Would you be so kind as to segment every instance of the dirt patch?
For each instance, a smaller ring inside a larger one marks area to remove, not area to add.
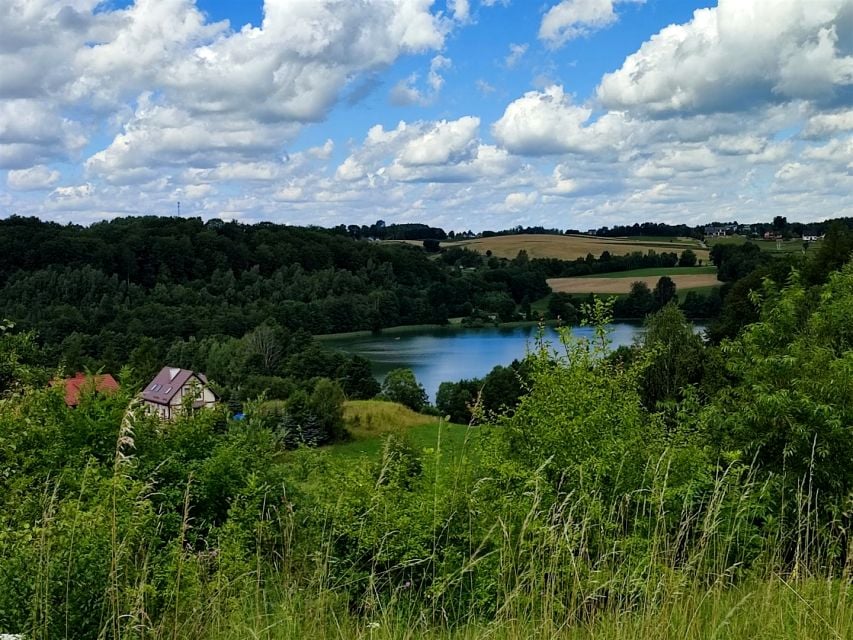
[[[661,276],[648,276],[646,277],[607,278],[560,278],[550,279],[546,281],[553,291],[574,294],[598,293],[605,294],[622,294],[629,293],[632,283],[638,281],[644,282],[653,290]],[[696,275],[678,275],[670,276],[678,289],[686,289],[721,285],[715,274],[698,274]]]

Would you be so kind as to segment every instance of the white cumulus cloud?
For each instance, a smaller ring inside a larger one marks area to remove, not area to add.
[[[547,11],[541,20],[538,37],[551,47],[558,47],[573,39],[584,36],[613,24],[618,19],[615,6],[620,0],[563,0]],[[623,2],[642,3],[646,0],[621,0]]]
[[[853,85],[853,27],[853,5],[847,0],[721,0],[716,8],[697,10],[689,23],[668,26],[641,46],[638,51],[627,58],[620,69],[604,76],[597,91],[598,98],[606,106],[617,109],[640,109],[651,113],[736,111],[771,103],[780,103],[799,99],[828,104],[848,93]]]
[[[590,123],[592,112],[590,108],[575,105],[570,95],[566,94],[561,86],[553,85],[541,91],[531,91],[508,105],[503,115],[492,127],[492,132],[496,139],[511,152],[526,155],[546,155],[601,150],[617,142],[619,116],[615,115]]]
[[[43,165],[38,165],[27,169],[15,170],[9,171],[7,175],[7,185],[11,190],[26,191],[33,191],[49,189],[55,185],[60,179],[60,175],[58,171],[50,169]]]

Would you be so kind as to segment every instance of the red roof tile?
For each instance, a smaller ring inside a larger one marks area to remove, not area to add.
[[[53,383],[54,385],[63,384],[65,391],[65,402],[70,407],[77,406],[82,389],[88,384],[94,384],[94,389],[98,392],[113,392],[119,389],[119,385],[115,379],[109,374],[90,376],[78,371],[74,377]]]

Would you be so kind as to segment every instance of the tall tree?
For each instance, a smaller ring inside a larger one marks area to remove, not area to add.
[[[388,400],[402,404],[416,412],[420,412],[427,403],[427,395],[423,387],[417,380],[411,369],[401,368],[390,371],[382,383],[382,395]]]

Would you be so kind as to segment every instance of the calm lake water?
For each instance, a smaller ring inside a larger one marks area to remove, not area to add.
[[[486,376],[496,365],[508,365],[515,359],[522,359],[533,345],[538,329],[532,326],[515,328],[451,329],[427,330],[397,335],[387,334],[323,340],[326,346],[363,356],[372,363],[374,375],[381,380],[391,370],[403,367],[412,369],[417,379],[424,387],[433,402],[440,382]],[[630,345],[643,329],[640,324],[616,323],[611,325],[613,346]],[[577,336],[592,337],[593,329],[589,327],[572,327],[572,333]],[[558,333],[552,328],[546,328],[546,339],[555,345],[559,345]]]

